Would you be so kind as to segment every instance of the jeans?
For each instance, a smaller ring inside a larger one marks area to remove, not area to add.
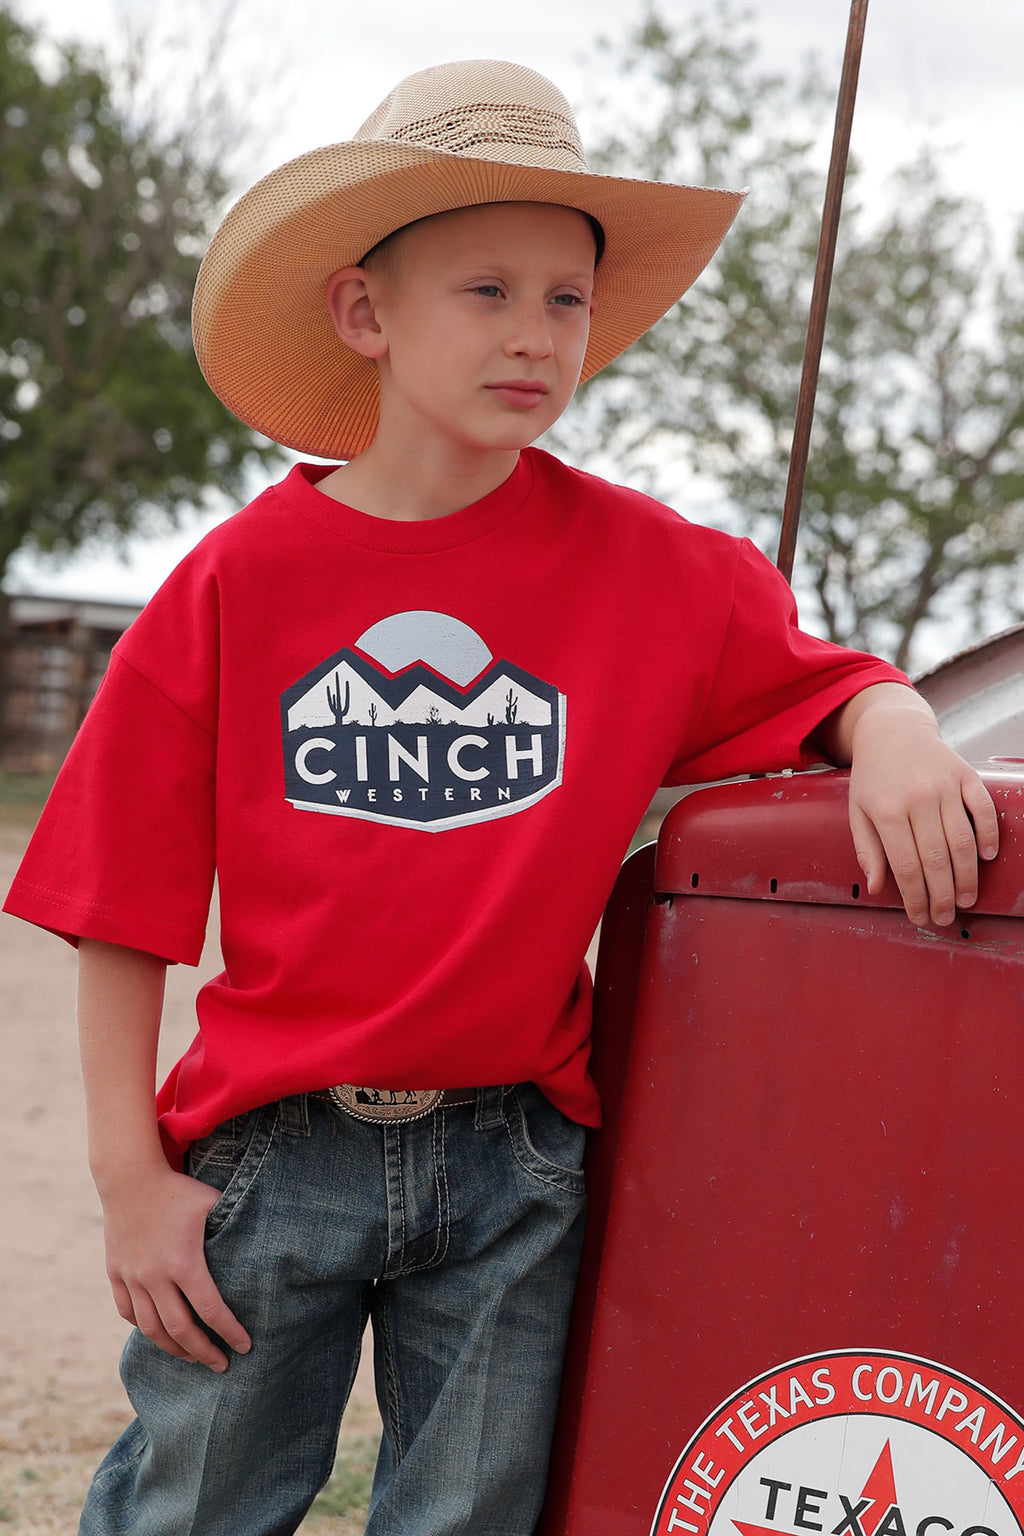
[[[125,1347],[121,1375],[137,1415],[94,1476],[79,1536],[282,1536],[295,1531],[331,1470],[342,1412],[353,1384],[366,1318],[373,1322],[376,1387],[384,1428],[366,1528],[367,1536],[530,1536],[539,1513],[583,1222],[582,1131],[530,1085],[479,1090],[476,1104],[454,1105],[407,1124],[384,1126],[358,1121],[311,1095],[283,1100],[226,1123],[190,1150],[190,1172],[223,1191],[207,1224],[206,1258],[220,1291],[254,1339],[249,1355],[232,1355],[224,1375],[166,1355],[136,1330]]]

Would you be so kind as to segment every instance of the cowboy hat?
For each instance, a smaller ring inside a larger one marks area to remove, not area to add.
[[[265,176],[231,208],[213,237],[196,280],[192,330],[199,364],[212,389],[240,419],[285,446],[326,458],[350,459],[370,445],[377,427],[378,391],[375,365],[338,341],[325,303],[328,278],[339,268],[357,263],[386,236],[417,219],[476,204],[524,201],[566,205],[592,217],[602,228],[606,244],[595,275],[595,309],[581,379],[590,378],[646,331],[684,293],[713,255],[741,204],[743,193],[590,174],[571,110],[562,94],[542,76],[522,66],[496,61],[461,61],[424,70],[403,80],[349,141],[308,152]]]

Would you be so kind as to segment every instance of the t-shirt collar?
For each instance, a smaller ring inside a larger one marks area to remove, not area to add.
[[[373,516],[342,503],[316,489],[316,484],[336,466],[303,462],[297,463],[275,490],[298,514],[311,518],[328,531],[351,542],[387,553],[427,553],[457,548],[488,533],[512,516],[527,498],[533,485],[533,468],[529,449],[522,451],[510,476],[485,497],[452,513],[426,520],[402,521]]]

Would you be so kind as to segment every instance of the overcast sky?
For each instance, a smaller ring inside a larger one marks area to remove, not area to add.
[[[419,68],[453,58],[496,57],[519,60],[547,74],[577,103],[583,94],[596,35],[620,37],[646,8],[635,0],[510,0],[504,5],[483,6],[459,0],[286,0],[236,0],[234,29],[238,79],[267,82],[264,140],[253,146],[244,173],[251,180],[296,153],[350,136],[399,78]],[[853,146],[874,179],[907,158],[925,133],[952,147],[947,171],[958,188],[981,195],[1006,229],[1011,215],[1024,210],[1024,82],[1024,2],[1015,0],[870,0]],[[21,560],[9,584],[13,589],[144,600],[199,534],[197,523],[180,536],[133,545],[128,566],[105,554],[82,556],[64,567]],[[813,49],[838,80],[849,14],[848,0],[762,0],[752,5],[767,63],[782,70]],[[120,15],[137,21],[186,14],[194,0],[178,0],[171,6],[148,0],[12,0],[18,14],[51,36],[109,43],[118,36]],[[702,0],[662,0],[660,11],[670,22],[709,8]]]

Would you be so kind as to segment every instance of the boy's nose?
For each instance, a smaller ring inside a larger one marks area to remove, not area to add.
[[[507,336],[505,349],[508,356],[525,356],[540,358],[552,355],[553,345],[548,318],[543,305],[520,305],[514,312]]]

